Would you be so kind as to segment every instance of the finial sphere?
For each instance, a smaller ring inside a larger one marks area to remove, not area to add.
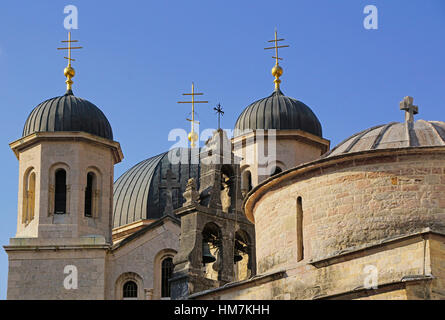
[[[193,144],[193,142],[198,140],[198,135],[194,132],[190,132],[188,136],[188,140],[192,142]]]
[[[71,78],[75,76],[75,71],[71,66],[67,66],[64,70],[64,74],[66,78],[67,77]]]
[[[277,78],[278,78],[279,76],[280,78],[283,73],[283,69],[279,65],[275,65],[272,69],[272,75]]]

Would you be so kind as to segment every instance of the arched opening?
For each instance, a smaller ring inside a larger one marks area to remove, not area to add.
[[[250,171],[245,169],[242,175],[242,192],[244,195],[251,191],[253,187],[252,182],[252,176]]]
[[[252,272],[252,264],[251,245],[251,241],[249,236],[246,232],[242,230],[238,230],[235,235],[234,252],[234,268],[235,280],[239,281],[251,278]]]
[[[202,264],[204,269],[205,277],[209,279],[216,280],[220,280],[220,275],[222,267],[222,240],[220,228],[214,223],[210,222],[211,223],[206,224],[202,232]]]
[[[296,229],[297,237],[297,261],[300,261],[304,259],[304,255],[303,236],[303,215],[302,198],[298,196],[297,201],[297,211],[296,220],[297,231]]]
[[[129,300],[133,299],[137,299],[138,295],[138,287],[135,281],[128,281],[124,283],[123,288],[123,299]]]
[[[35,211],[35,199],[36,177],[35,173],[32,170],[25,174],[24,181],[23,199],[22,216],[22,223],[28,224],[29,222],[33,220]]]
[[[272,174],[270,175],[272,176],[276,175],[282,172],[283,170],[279,167],[278,166],[276,167],[272,170]]]
[[[96,177],[94,173],[90,172],[87,175],[87,184],[85,190],[85,202],[84,215],[87,217],[93,217],[94,197],[93,195],[94,191],[94,187],[96,184]]]
[[[153,287],[152,294],[151,298],[155,300],[162,299],[169,299],[171,295],[170,286],[168,280],[173,276],[174,268],[173,258],[177,253],[174,249],[168,248],[164,248],[157,253],[154,259],[152,267],[153,269]]]
[[[223,212],[228,212],[234,207],[232,201],[235,201],[234,194],[234,185],[233,181],[234,177],[233,170],[230,165],[223,165],[221,168],[221,204]]]
[[[60,169],[56,171],[55,176],[55,202],[54,200],[55,208],[55,214],[65,214],[66,212],[66,203],[67,199],[66,192],[67,194],[66,179],[66,172],[64,169]]]
[[[174,265],[173,264],[173,258],[169,257],[167,257],[162,261],[161,266],[161,298],[167,298],[171,296],[170,286],[169,283],[169,279],[172,277]]]

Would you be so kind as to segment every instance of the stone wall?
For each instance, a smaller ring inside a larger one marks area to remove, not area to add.
[[[247,283],[240,283],[230,288],[207,293],[196,297],[196,299],[219,299],[240,300],[275,299],[279,300],[296,299],[371,299],[376,300],[393,299],[444,299],[443,295],[439,294],[444,288],[442,283],[443,277],[436,269],[443,267],[437,259],[445,254],[445,235],[435,235],[428,232],[404,237],[358,251],[340,255],[311,263],[303,262],[297,263],[287,269],[281,278],[261,283],[254,278]],[[370,284],[367,280],[371,274],[369,265],[376,270],[377,288],[369,288],[364,285]]]
[[[112,194],[114,175],[114,164],[120,161],[122,156],[118,143],[85,133],[73,132],[74,133],[54,132],[52,133],[37,133],[12,143],[11,147],[19,159],[19,184],[18,201],[17,238],[31,237],[48,238],[74,238],[84,236],[102,236],[111,244]],[[24,177],[31,168],[36,175],[35,208],[34,218],[29,224],[25,224],[23,220]],[[67,174],[66,181],[67,191],[66,214],[54,214],[55,172],[59,169],[64,169]],[[96,177],[96,181],[93,192],[93,217],[86,217],[84,213],[85,195],[88,172],[93,172]]]
[[[255,220],[258,271],[262,273],[284,268],[296,261],[297,236],[296,231],[296,202],[298,197],[302,197],[303,211],[303,231],[304,257],[306,261],[320,259],[344,251],[376,243],[389,238],[413,233],[429,227],[437,231],[445,231],[445,154],[416,154],[412,155],[396,155],[389,157],[376,157],[360,160],[354,160],[320,168],[295,177],[276,186],[255,203],[253,213]]]
[[[276,136],[269,136],[269,138],[264,138],[264,144],[254,143],[253,133],[247,135],[244,141],[241,137],[234,139],[234,154],[242,159],[240,165],[242,170],[250,170],[252,177],[252,184],[254,187],[272,175],[270,171],[277,166],[283,171],[296,166],[300,164],[308,162],[318,158],[329,149],[329,141],[299,130],[280,130],[276,132]],[[275,152],[269,151],[274,155],[268,158],[269,148],[271,143],[275,143]]]
[[[56,300],[58,299],[85,300],[104,299],[105,271],[105,257],[107,249],[99,246],[96,248],[78,245],[75,249],[66,249],[53,247],[41,248],[38,250],[21,250],[8,252],[9,266],[7,299],[17,299],[21,300],[34,299]],[[71,274],[64,272],[67,265],[75,266],[77,269],[78,289],[66,289],[64,285],[65,278]]]
[[[160,299],[161,263],[162,259],[167,256],[173,256],[179,250],[179,242],[180,226],[165,217],[162,224],[158,222],[156,227],[147,226],[137,232],[138,236],[124,244],[117,244],[107,258],[107,286],[106,299],[120,299],[123,282],[126,276],[136,275],[137,283],[141,293],[137,299]]]

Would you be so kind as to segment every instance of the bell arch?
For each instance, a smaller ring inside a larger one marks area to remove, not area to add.
[[[221,277],[223,255],[222,238],[222,234],[220,226],[213,222],[208,222],[204,227],[202,233],[202,246],[201,261],[204,269],[205,277],[214,280],[219,280]]]
[[[247,232],[243,230],[237,230],[235,234],[234,245],[234,268],[235,280],[239,281],[248,279],[255,273],[252,267],[254,263],[252,262],[253,257],[252,253],[253,249],[253,244],[251,238]]]

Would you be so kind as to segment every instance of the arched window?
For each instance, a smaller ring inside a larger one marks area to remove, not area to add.
[[[23,199],[22,218],[22,222],[26,224],[30,222],[34,218],[35,206],[35,197],[36,177],[35,172],[31,171],[25,175],[24,182]]]
[[[173,259],[171,257],[165,258],[162,262],[161,289],[161,298],[170,297],[171,293],[170,290],[170,286],[168,280],[172,277],[174,265],[173,264]]]
[[[137,284],[133,281],[128,281],[124,283],[123,288],[123,298],[126,299],[132,299],[137,298],[138,288]]]
[[[303,235],[303,217],[302,198],[298,196],[297,201],[297,215],[296,220],[297,218],[296,224],[297,228],[296,233],[297,231],[297,261],[300,261],[304,259]]]
[[[66,172],[64,169],[60,169],[56,171],[55,176],[55,214],[65,214],[66,212],[66,202],[67,198],[66,193],[67,193],[66,180]]]
[[[87,217],[92,217],[93,215],[93,200],[94,202],[93,191],[94,193],[93,186],[94,188],[96,178],[94,173],[90,172],[87,175],[87,184],[85,190],[85,204],[84,215]]]

